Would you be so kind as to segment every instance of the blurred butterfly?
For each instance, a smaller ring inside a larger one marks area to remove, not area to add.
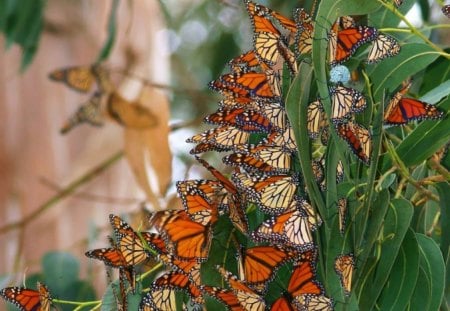
[[[286,173],[290,170],[291,164],[291,154],[285,148],[278,146],[254,145],[235,148],[238,152],[229,155],[223,158],[223,162],[228,165],[238,167],[242,167],[247,170],[252,171],[258,171],[266,173],[270,173],[279,174]]]
[[[319,184],[323,182],[325,178],[325,173],[324,168],[322,164],[319,160],[314,160],[311,162],[313,175],[316,182],[317,183]]]
[[[196,154],[205,152],[210,150],[221,151],[225,151],[230,150],[237,145],[242,145],[247,144],[250,136],[250,133],[241,130],[235,127],[231,126],[222,126],[220,127],[211,129],[204,132],[196,135],[186,140],[186,142],[191,143],[198,143],[198,145],[189,152],[192,154]]]
[[[335,270],[339,277],[345,294],[348,296],[350,295],[352,286],[352,280],[353,272],[355,265],[354,259],[354,255],[350,253],[350,254],[338,256],[335,261]]]
[[[168,252],[181,260],[192,260],[194,259],[200,262],[207,260],[212,236],[210,225],[206,226],[191,220],[188,214],[183,210],[167,210],[156,212],[149,220],[150,224],[155,226],[156,230],[162,234],[166,241]]]
[[[157,116],[152,113],[148,108],[142,105],[138,102],[131,102],[122,97],[121,95],[116,92],[112,92],[108,97],[108,100],[106,106],[108,114],[116,121],[121,125],[128,128],[139,129],[146,129],[151,128],[157,125],[158,120]]]
[[[196,160],[206,168],[221,184],[227,193],[226,197],[229,214],[231,220],[234,226],[243,233],[247,235],[248,229],[248,222],[247,217],[244,210],[244,206],[242,206],[242,200],[241,195],[236,187],[229,179],[203,159],[196,157]]]
[[[367,42],[375,40],[378,35],[378,32],[376,28],[367,26],[353,26],[349,19],[345,19],[343,23],[337,21],[333,26],[329,35],[329,63],[333,66],[344,62],[352,56],[360,46]],[[340,30],[340,26],[347,27],[351,27]]]
[[[314,247],[310,224],[307,215],[300,209],[295,208],[289,210],[286,212],[277,216],[274,216],[265,221],[253,232],[252,237],[258,241],[267,241],[272,244],[288,246],[299,250],[300,251],[304,251]]]
[[[442,8],[442,10],[443,14],[449,18],[450,18],[450,5],[444,5]]]
[[[237,299],[244,310],[261,311],[265,310],[265,302],[263,297],[259,295],[249,287],[244,282],[237,279],[237,277],[232,274],[221,267],[217,266],[217,268],[223,277],[227,282],[229,284],[230,288],[236,296]]]
[[[37,290],[29,289],[21,287],[11,287],[3,288],[0,292],[0,296],[7,301],[13,304],[22,311],[50,311],[51,307],[52,299],[47,287],[41,282],[37,282]]]
[[[351,88],[348,88],[341,85],[337,85],[336,87],[330,87],[330,92],[332,104],[332,113],[331,117],[334,121],[344,119],[349,117],[350,113],[357,113],[363,111],[366,107],[367,103],[365,97],[359,92]]]
[[[67,121],[60,130],[61,134],[65,134],[75,127],[83,123],[87,123],[94,126],[103,126],[103,117],[101,111],[101,102],[103,98],[101,93],[95,92],[87,102],[81,105],[75,113]]]
[[[352,152],[364,163],[368,165],[370,163],[370,159],[372,147],[372,142],[371,135],[368,129],[352,121],[348,121],[347,123],[340,123],[336,124],[336,130],[339,136],[346,141]]]
[[[408,91],[411,85],[410,81],[403,86],[401,90],[396,93],[390,101],[385,109],[384,116],[384,123],[388,125],[402,125],[414,120],[437,119],[441,119],[445,114],[437,108],[437,107],[412,98],[405,98],[403,97]]]
[[[284,27],[292,31],[296,31],[295,23],[279,14],[261,5],[255,3],[251,1],[245,0],[247,10],[252,22],[254,33],[253,41],[256,54],[261,61],[273,68],[281,60],[285,62],[292,74],[296,74],[298,70],[294,55],[287,45],[288,45],[288,40],[275,26],[269,18],[273,17]]]
[[[286,209],[290,207],[297,189],[298,183],[298,177],[294,175],[269,175],[261,174],[250,175],[247,173],[235,173],[231,176],[233,181],[239,189],[247,194],[248,200],[257,203],[259,208],[265,213],[274,214],[278,214],[283,213]]]
[[[310,15],[302,8],[297,8],[294,12],[294,19],[296,24],[297,30],[295,35],[294,46],[294,50],[297,56],[297,57],[304,54],[310,53],[312,49],[313,37],[312,39],[314,28],[314,23]]]
[[[398,8],[401,4],[402,6],[403,1],[404,0],[394,0],[394,3]]]
[[[101,66],[96,64],[89,66],[80,66],[68,67],[52,71],[49,75],[49,79],[59,82],[63,82],[69,87],[80,92],[86,93],[92,90],[95,83],[99,84],[99,90],[104,92],[105,81],[104,81],[107,77],[106,69]]]
[[[380,32],[373,42],[368,54],[367,63],[374,63],[379,61],[385,58],[390,57],[397,55],[400,51],[400,46],[398,42],[392,37],[381,33]]]
[[[246,249],[243,253],[243,273],[246,284],[259,292],[264,292],[267,284],[274,276],[275,271],[285,262],[292,259],[296,254],[296,252],[286,250],[277,246],[257,246]]]

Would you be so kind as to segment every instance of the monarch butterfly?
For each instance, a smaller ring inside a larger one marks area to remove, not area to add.
[[[263,114],[257,111],[253,110],[248,110],[237,116],[236,120],[237,122],[237,127],[245,131],[252,133],[268,133],[273,129],[273,125],[267,117]]]
[[[238,280],[236,276],[235,276],[221,267],[217,266],[216,267],[219,271],[223,277],[228,283],[231,289],[235,294],[237,299],[243,308],[244,310],[261,311],[265,310],[265,302],[262,296],[261,296],[256,293],[242,281]]]
[[[414,120],[435,119],[439,119],[443,117],[444,113],[434,106],[415,99],[402,97],[408,92],[411,85],[410,81],[405,84],[401,90],[396,93],[390,101],[385,109],[384,116],[384,123],[388,125],[402,125]]]
[[[350,58],[362,44],[372,41],[377,37],[378,33],[377,29],[373,27],[365,26],[360,26],[343,29],[339,31],[339,22],[336,22],[333,26],[330,33],[329,38],[329,62],[332,67],[336,65],[344,62]]]
[[[120,124],[128,128],[141,129],[145,129],[150,128],[156,126],[158,121],[157,116],[144,106],[137,102],[130,102],[124,98],[116,92],[112,92],[108,97],[108,100],[106,105],[109,116],[111,117]]]
[[[294,133],[292,127],[288,122],[283,132],[281,133],[277,131],[272,133],[266,138],[262,141],[262,144],[273,146],[281,146],[285,148],[290,152],[292,153],[297,152],[297,145],[294,138]]]
[[[333,311],[333,300],[323,295],[311,294],[305,294],[303,295],[297,296],[294,300],[293,304],[296,306],[298,310],[302,310],[323,311]]]
[[[319,184],[323,182],[325,178],[325,175],[324,168],[322,164],[319,160],[313,160],[311,164],[312,166],[312,171],[316,182]]]
[[[336,125],[336,129],[339,136],[346,141],[350,148],[353,153],[364,163],[368,165],[370,163],[370,159],[372,147],[371,135],[368,129],[352,121],[348,121],[347,123],[339,123]]]
[[[252,237],[256,240],[264,240],[279,245],[286,245],[302,251],[304,251],[314,247],[311,231],[307,216],[302,210],[294,208],[278,216],[275,216],[265,221],[252,233]]]
[[[208,197],[209,196],[195,186],[199,183],[191,184],[192,183],[177,182],[176,187],[177,187],[177,191],[182,200],[182,202],[186,212],[193,221],[199,223],[204,226],[215,223],[218,218],[218,198],[214,198],[212,194]],[[197,181],[200,183],[203,181]]]
[[[148,252],[145,248],[143,243],[135,231],[124,221],[119,217],[115,215],[111,214],[109,216],[110,222],[114,230],[118,245],[118,247],[125,261],[126,265],[130,265],[133,266],[141,263],[147,260],[149,256]]]
[[[273,126],[278,130],[283,130],[287,125],[287,116],[284,108],[278,103],[264,103],[261,107],[260,109],[263,115],[265,115],[270,121],[272,125]]]
[[[330,92],[332,104],[332,113],[331,118],[335,121],[347,118],[351,113],[355,113],[363,111],[366,107],[367,103],[365,97],[359,92],[351,88],[349,88],[339,85],[335,87],[330,87]]]
[[[9,287],[5,288],[0,291],[0,296],[7,301],[13,304],[21,310],[24,311],[49,311],[51,307],[52,299],[49,291],[47,287],[41,282],[37,282],[37,290],[30,289],[19,287]]]
[[[163,253],[159,255],[159,258],[165,265],[169,265],[172,269],[172,270],[185,275],[196,285],[200,285],[201,280],[200,279],[200,264],[196,259],[190,260],[181,260],[170,254]]]
[[[228,193],[226,197],[228,210],[229,210],[229,215],[232,222],[236,228],[245,234],[248,232],[248,224],[247,217],[241,205],[241,195],[235,185],[226,177],[220,172],[204,160],[196,156],[197,161],[198,161],[220,182],[223,187]]]
[[[271,307],[271,311],[279,310],[277,306],[288,306],[293,305],[295,310],[316,310],[314,309],[310,309],[306,303],[306,297],[313,295],[322,296],[325,301],[328,301],[328,309],[323,310],[332,310],[332,304],[330,299],[323,296],[323,288],[315,279],[314,263],[309,260],[301,260],[294,265],[292,274],[289,281],[286,295],[277,299]]]
[[[377,37],[374,41],[370,49],[368,54],[367,63],[374,63],[379,61],[387,57],[391,57],[397,55],[400,51],[400,46],[396,40],[392,37],[381,33],[379,33]]]
[[[203,302],[202,294],[199,288],[189,280],[187,276],[183,274],[171,271],[171,272],[166,273],[153,282],[150,292],[144,296],[138,309],[143,311],[164,310],[177,310],[175,296],[175,291],[179,290],[188,293],[193,301],[199,302]]]
[[[173,254],[178,258],[182,260],[190,260],[195,259],[200,262],[205,261],[208,257],[209,250],[212,236],[211,233],[210,226],[205,226],[191,220],[187,213],[183,210],[168,210],[156,212],[149,220],[151,225],[154,225],[157,230],[165,237],[167,246],[169,253]]]
[[[341,234],[343,234],[345,230],[346,223],[347,203],[347,199],[345,198],[340,198],[337,203],[339,222],[339,230]]]
[[[444,5],[442,8],[442,10],[443,14],[449,18],[450,18],[450,5]]]
[[[266,286],[267,282],[271,281],[277,268],[287,261],[292,259],[296,254],[296,252],[289,251],[276,246],[255,246],[257,247],[248,248],[243,255],[244,279],[247,284],[259,292],[263,292]]]
[[[234,94],[236,94],[240,97],[257,98],[261,100],[272,100],[277,97],[274,93],[265,73],[260,73],[251,71],[243,73],[233,73],[220,76],[217,80],[211,82],[210,85],[214,91],[215,90],[220,91],[220,88],[224,89]],[[218,80],[220,83],[215,82]]]
[[[224,289],[216,287],[208,286],[204,286],[203,289],[207,294],[214,298],[222,303],[227,306],[228,310],[235,311],[245,311],[244,307],[242,306],[237,297],[237,296],[232,290]]]
[[[252,22],[254,33],[253,40],[256,54],[261,61],[272,67],[278,63],[281,59],[285,61],[292,74],[297,73],[297,65],[295,61],[295,57],[291,50],[287,47],[286,39],[270,20],[270,16],[274,17],[284,27],[295,31],[295,23],[281,15],[261,5],[255,3],[251,1],[245,0],[247,10]]]
[[[265,71],[270,68],[265,64],[260,62],[255,53],[252,49],[249,51],[244,53],[234,58],[228,62],[229,65],[231,70],[236,73],[243,72],[247,72],[249,71],[254,70],[259,67],[264,71]]]
[[[330,135],[330,131],[329,126],[327,126],[323,128],[321,133],[320,136],[320,140],[322,145],[327,146],[328,144],[329,139]]]
[[[233,181],[239,189],[243,191],[248,195],[248,199],[257,203],[259,207],[264,212],[271,214],[278,214],[282,213],[291,206],[298,184],[298,177],[294,175],[264,175],[260,176],[254,175],[250,175],[246,173],[236,173],[231,176]]]
[[[302,8],[297,8],[294,12],[294,19],[296,24],[297,30],[294,41],[294,50],[297,57],[303,54],[311,53],[312,47],[314,26],[314,22],[312,20],[311,16]]]
[[[305,213],[307,217],[310,230],[314,231],[315,230],[322,224],[322,220],[321,217],[317,214],[315,210],[308,201],[305,200],[298,196],[295,196],[291,206],[291,208],[296,208]]]
[[[189,153],[194,154],[200,153],[211,150],[224,151],[230,150],[237,145],[242,145],[247,144],[250,136],[250,133],[241,130],[233,126],[223,126],[211,129],[204,132],[196,135],[186,140],[186,142],[191,143],[200,143],[197,147],[193,148]]]
[[[65,134],[75,127],[85,122],[94,126],[103,126],[103,118],[101,112],[101,102],[103,97],[101,93],[95,92],[91,98],[85,103],[80,106],[76,112],[72,116],[63,126],[60,130],[61,134]]]
[[[238,149],[238,153],[231,154],[223,158],[223,162],[228,165],[233,166],[242,167],[247,170],[254,170],[266,173],[272,173],[279,174],[286,173],[290,170],[291,162],[291,154],[284,148],[279,146],[257,145],[258,146],[252,145]]]
[[[350,254],[338,256],[335,261],[335,270],[339,277],[341,282],[341,284],[344,290],[344,292],[347,296],[351,294],[352,280],[353,272],[355,265],[354,259],[354,255],[350,253]]]

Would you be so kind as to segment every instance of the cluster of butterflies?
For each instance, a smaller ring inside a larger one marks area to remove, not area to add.
[[[62,134],[66,134],[75,127],[84,123],[98,127],[104,124],[105,114],[123,126],[138,129],[145,129],[156,125],[156,117],[145,107],[135,102],[129,102],[116,92],[116,88],[111,79],[110,74],[110,70],[101,64],[93,64],[86,66],[77,66],[61,68],[53,71],[49,74],[49,78],[54,81],[63,83],[70,88],[81,93],[91,94],[89,99],[85,103],[81,104],[78,108],[62,127],[60,131]]]
[[[298,71],[297,59],[312,52],[314,20],[303,8],[295,10],[293,19],[248,0],[244,0],[253,28],[253,49],[229,61],[230,72],[211,82],[209,87],[223,95],[217,111],[205,117],[205,122],[217,126],[186,140],[197,145],[191,151],[202,166],[208,170],[215,179],[194,179],[176,182],[177,189],[184,209],[161,211],[152,214],[148,222],[155,232],[137,232],[118,216],[110,215],[110,221],[114,234],[109,247],[87,251],[86,256],[104,262],[107,266],[118,269],[120,290],[117,300],[121,310],[127,310],[127,292],[136,290],[136,272],[138,267],[155,257],[166,266],[167,271],[158,277],[144,293],[138,310],[177,310],[176,292],[181,291],[188,294],[193,305],[204,305],[206,295],[224,303],[228,310],[305,310],[322,311],[333,310],[333,300],[327,296],[316,275],[317,251],[312,234],[323,222],[307,200],[301,177],[294,169],[298,154],[292,128],[285,112],[280,77],[284,67],[294,76]],[[329,132],[329,120],[334,125],[336,133],[347,143],[351,151],[364,163],[370,163],[371,137],[370,130],[354,121],[354,115],[366,109],[366,100],[362,93],[344,85],[345,81],[338,77],[329,89],[332,105],[328,119],[320,99],[308,105],[308,134],[311,139],[321,138],[322,144],[327,144]],[[367,58],[369,64],[399,53],[400,47],[396,40],[373,27],[357,25],[351,17],[341,17],[332,27],[329,36],[329,64],[332,69],[342,65],[364,44],[371,42]],[[226,270],[226,264],[217,266],[217,271],[228,284],[227,289],[202,282],[201,267],[209,258],[214,236],[213,231],[221,215],[228,215],[235,229],[250,240],[252,246],[239,248],[237,256],[238,276]],[[443,118],[443,113],[434,106],[404,96],[411,85],[408,81],[390,100],[384,111],[384,124],[389,125],[402,125],[414,120]],[[37,290],[15,287],[2,289],[0,295],[23,310],[50,310],[51,297],[46,286],[39,282]],[[352,253],[340,254],[335,260],[335,269],[345,294],[350,295],[352,288],[352,277],[356,259]],[[284,287],[284,293],[269,305],[264,297],[279,268],[288,263],[292,265],[292,274]],[[66,82],[71,88],[78,84],[82,91],[90,89],[94,80],[101,86],[102,80],[95,73],[96,67],[89,67],[86,78],[80,83],[69,82],[72,70],[52,73],[53,79]],[[229,178],[197,155],[208,151],[229,152],[223,159],[224,163],[234,169]],[[324,191],[324,158],[312,162],[316,181]],[[344,197],[338,203],[340,233],[344,233],[347,201]],[[250,230],[247,213],[255,209],[264,215],[264,220]],[[343,166],[341,162],[336,169],[337,183],[343,180]]]

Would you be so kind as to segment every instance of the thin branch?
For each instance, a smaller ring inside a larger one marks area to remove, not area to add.
[[[60,192],[48,200],[40,206],[34,211],[20,220],[6,225],[0,228],[0,234],[3,234],[11,230],[19,228],[25,226],[29,223],[35,219],[41,214],[64,198],[70,195],[79,187],[84,184],[88,182],[99,175],[109,167],[123,157],[124,153],[122,150],[115,153],[111,156],[92,169],[91,168],[88,172],[72,182],[65,188]]]

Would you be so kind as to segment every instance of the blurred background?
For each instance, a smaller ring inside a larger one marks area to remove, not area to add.
[[[95,286],[100,290],[106,286],[103,265],[84,257],[85,250],[108,245],[104,234],[109,232],[108,214],[129,215],[128,219],[133,227],[145,226],[145,211],[178,206],[173,183],[188,176],[198,177],[204,170],[191,167],[195,160],[188,154],[191,147],[184,139],[209,127],[202,125],[202,117],[216,109],[219,97],[207,89],[208,82],[227,70],[226,63],[232,58],[251,48],[252,29],[242,2],[237,0],[96,1],[92,0],[17,0],[0,3],[1,50],[0,59],[0,222],[0,287],[22,283],[29,275],[41,271],[43,254],[56,250],[69,252],[81,263],[80,278],[95,280]],[[64,135],[59,134],[61,127],[89,97],[48,79],[48,74],[53,70],[70,66],[89,65],[103,57],[118,93],[130,101],[136,101],[145,106],[156,122],[148,128],[137,129],[119,124],[104,112],[103,127],[94,127],[83,124]],[[414,22],[428,24],[448,22],[441,13],[437,3],[429,7],[426,1],[418,1],[411,12]],[[290,17],[293,7],[305,7],[309,12],[313,1],[258,1]],[[441,41],[448,40],[448,31],[434,33]]]

